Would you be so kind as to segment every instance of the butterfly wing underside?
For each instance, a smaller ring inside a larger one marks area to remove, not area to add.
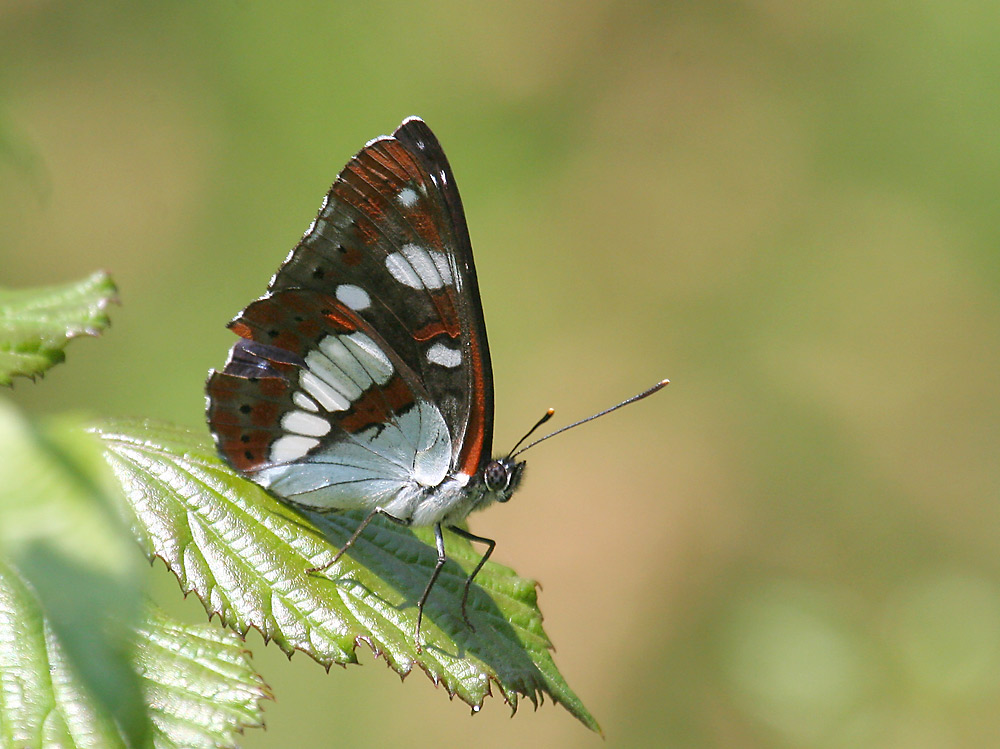
[[[407,484],[438,485],[449,473],[474,475],[488,456],[492,441],[493,401],[491,365],[472,252],[462,204],[450,167],[436,138],[422,120],[410,117],[391,135],[372,140],[348,163],[328,193],[316,219],[272,279],[267,294],[246,308],[229,325],[240,336],[223,371],[211,373],[208,384],[208,419],[221,452],[230,464],[284,497],[321,496],[305,504],[327,508],[379,506]]]

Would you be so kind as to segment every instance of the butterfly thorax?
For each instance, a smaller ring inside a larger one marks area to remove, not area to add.
[[[383,508],[392,515],[394,509],[400,512],[398,516],[416,526],[432,525],[436,523],[452,524],[463,521],[470,513],[484,509],[496,502],[504,503],[508,501],[519,486],[523,473],[524,461],[516,462],[504,457],[491,460],[473,478],[463,474],[451,474],[439,486],[423,488],[419,495],[409,501],[397,499]]]

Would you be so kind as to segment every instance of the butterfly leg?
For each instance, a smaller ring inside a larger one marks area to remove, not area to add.
[[[453,525],[448,528],[455,534],[470,541],[479,542],[487,544],[488,548],[472,572],[468,577],[465,583],[461,604],[461,610],[464,621],[471,631],[475,631],[475,628],[468,617],[467,612],[467,601],[469,594],[471,585],[474,579],[491,555],[496,545],[495,540],[475,535],[459,527]]]
[[[414,635],[417,653],[421,652],[420,633],[424,606],[444,564],[447,560],[445,549],[443,536],[440,523],[436,523],[434,527],[436,547],[438,554],[436,565],[428,582],[417,604],[418,610],[418,617]]]
[[[307,570],[305,574],[313,574],[324,571],[337,562],[345,552],[349,550],[376,515],[381,515],[394,522],[405,527],[411,524],[410,520],[396,517],[381,508],[374,508],[365,518],[354,532],[330,561],[322,565]]]

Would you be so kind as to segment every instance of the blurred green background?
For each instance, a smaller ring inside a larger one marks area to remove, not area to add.
[[[257,294],[312,219],[329,184],[356,149],[413,113],[424,117],[442,140],[462,189],[476,253],[497,378],[497,450],[506,449],[550,405],[562,421],[587,415],[666,376],[674,383],[658,397],[533,450],[527,484],[511,504],[471,518],[472,531],[499,539],[496,559],[543,583],[541,602],[562,672],[605,728],[608,747],[971,747],[1000,745],[1000,511],[997,462],[1000,355],[1000,9],[993,2],[812,2],[800,0],[554,3],[139,2],[0,0],[0,284],[22,286],[70,280],[106,267],[120,284],[122,304],[105,339],[72,344],[67,362],[36,385],[21,381],[11,396],[32,413],[84,408],[98,414],[149,416],[203,428],[203,379],[235,340],[223,325]],[[564,711],[550,705],[514,716],[495,699],[476,717],[416,673],[404,684],[378,662],[329,674],[301,655],[290,663],[253,633],[248,640],[278,702],[267,706],[267,731],[248,732],[244,746],[602,746]],[[194,621],[205,617],[158,564],[152,573],[155,596]]]

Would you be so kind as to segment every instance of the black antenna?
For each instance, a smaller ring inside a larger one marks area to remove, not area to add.
[[[546,413],[514,446],[508,454],[509,457],[512,457],[519,446],[529,438],[539,427],[545,423],[554,415],[555,411],[553,408],[549,408]]]
[[[648,389],[623,401],[616,405],[583,419],[561,428],[533,442],[518,451],[518,446],[526,440],[528,436],[553,415],[554,410],[550,409],[542,418],[515,447],[508,457],[513,458],[542,442],[565,431],[593,420],[654,394],[670,383],[665,379]]]

